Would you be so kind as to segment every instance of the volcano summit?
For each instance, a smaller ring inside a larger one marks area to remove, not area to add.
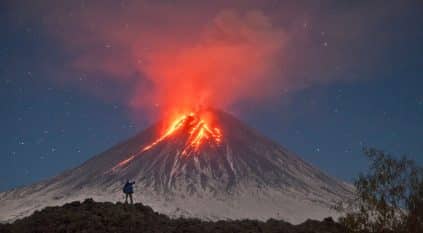
[[[352,197],[352,189],[350,185],[329,176],[302,160],[294,154],[250,128],[227,113],[215,110],[208,110],[201,113],[190,113],[177,117],[172,122],[162,121],[145,130],[134,137],[92,158],[81,165],[46,181],[0,193],[0,221],[10,221],[30,214],[36,209],[91,197],[98,201],[122,201],[121,189],[125,180],[136,180],[135,193],[135,201],[140,201],[153,207],[156,211],[172,216],[197,217],[210,220],[247,218],[264,220],[270,218],[283,219],[296,224],[308,218],[320,219],[337,214],[330,208],[334,203]]]

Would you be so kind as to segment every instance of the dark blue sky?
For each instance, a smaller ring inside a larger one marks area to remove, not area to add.
[[[289,45],[290,62],[297,67],[289,74],[301,76],[309,71],[314,78],[302,88],[291,88],[277,98],[260,103],[242,100],[225,109],[326,172],[342,179],[350,180],[368,166],[360,151],[363,146],[375,147],[396,154],[405,154],[423,165],[423,6],[421,2],[410,1],[399,6],[382,2],[369,4],[365,3],[356,4],[342,3],[309,4],[305,1],[298,6],[286,3],[288,8],[307,18],[307,27],[314,26],[308,33],[303,33]],[[49,11],[51,2],[47,1],[31,7],[26,1],[5,2],[0,6],[0,26],[2,30],[0,38],[0,121],[0,191],[27,184],[56,175],[62,171],[76,166],[98,153],[135,134],[157,119],[143,109],[133,116],[134,110],[127,106],[128,85],[104,79],[105,75],[116,75],[100,71],[88,73],[91,78],[87,80],[85,72],[68,68],[77,51],[72,50],[55,35],[45,21],[44,14]],[[268,5],[238,6],[243,9],[253,7],[268,12],[277,25],[297,25],[269,10],[276,1],[268,1]],[[77,83],[90,82],[90,91],[86,91],[81,85],[66,81],[66,77],[76,77]],[[51,9],[66,8],[70,4],[55,4]],[[111,8],[114,4],[121,5],[120,1],[109,1]],[[358,30],[351,35],[343,31]],[[308,79],[295,79],[304,82]]]

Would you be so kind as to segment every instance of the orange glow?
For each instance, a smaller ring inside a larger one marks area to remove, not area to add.
[[[181,155],[186,156],[197,153],[202,145],[206,143],[213,145],[217,145],[221,144],[222,140],[222,134],[221,130],[217,127],[210,127],[211,123],[209,117],[205,115],[198,114],[191,112],[187,114],[180,115],[174,118],[161,136],[150,144],[145,146],[137,153],[120,162],[111,169],[115,170],[126,165],[138,156],[144,152],[149,150],[161,142],[177,134],[182,133],[184,138],[187,137]]]
[[[184,115],[180,117],[173,121],[169,128],[166,131],[161,137],[149,145],[145,146],[141,151],[142,152],[149,150],[151,148],[162,141],[168,137],[176,131],[182,127],[185,121],[188,116],[186,115]]]

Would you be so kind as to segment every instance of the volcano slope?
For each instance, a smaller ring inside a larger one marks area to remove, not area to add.
[[[121,191],[123,183],[128,179],[136,182],[134,197],[136,201],[149,204],[154,210],[172,217],[196,217],[205,220],[240,219],[281,219],[293,223],[298,223],[308,219],[321,219],[328,216],[335,216],[336,212],[330,208],[338,201],[351,198],[353,190],[350,185],[329,176],[279,145],[258,133],[227,113],[215,110],[207,110],[207,114],[213,116],[213,124],[201,124],[200,114],[187,114],[172,124],[162,121],[145,130],[134,137],[92,158],[81,165],[46,181],[0,193],[0,221],[11,221],[28,215],[46,206],[60,205],[65,203],[90,197],[97,201],[122,201]]]

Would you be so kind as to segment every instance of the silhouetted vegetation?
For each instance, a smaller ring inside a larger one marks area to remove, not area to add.
[[[370,167],[367,174],[360,174],[354,184],[357,192],[356,199],[349,203],[341,203],[340,210],[346,212],[345,216],[340,219],[340,223],[348,229],[348,232],[379,233],[423,233],[423,169],[410,160],[403,156],[397,159],[386,153],[375,149],[364,149],[364,154],[370,159]]]
[[[38,233],[61,232],[123,232],[127,233],[134,232],[141,232],[145,233],[150,232],[164,233],[169,232],[198,232],[202,233],[215,232],[240,232],[244,233],[263,232],[274,233],[278,232],[285,233],[338,233],[346,231],[340,224],[336,223],[330,218],[320,221],[309,220],[296,226],[283,221],[271,219],[265,222],[253,220],[225,221],[210,222],[197,219],[171,219],[165,215],[154,212],[151,208],[138,203],[133,205],[106,203],[98,203],[88,199],[83,202],[73,202],[60,207],[49,207],[37,212],[30,216],[16,221],[12,224],[8,224],[0,225],[0,233],[28,232]]]

